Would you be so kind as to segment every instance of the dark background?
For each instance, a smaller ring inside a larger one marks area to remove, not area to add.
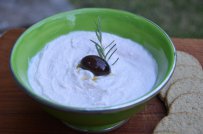
[[[6,30],[11,28],[18,27],[28,27],[38,21],[46,17],[57,13],[74,9],[78,8],[91,7],[99,7],[112,8],[124,10],[143,16],[151,20],[157,24],[165,30],[170,36],[174,37],[197,38],[203,38],[203,0],[0,0],[0,31],[1,33]]]

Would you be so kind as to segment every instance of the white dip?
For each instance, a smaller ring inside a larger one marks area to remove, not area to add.
[[[156,79],[157,71],[157,64],[150,54],[139,44],[128,39],[107,33],[102,33],[103,39],[103,44],[108,44],[114,40],[117,45],[116,48],[118,49],[110,60],[109,63],[111,67],[111,74],[106,76],[100,76],[95,80],[93,80],[94,75],[90,71],[76,68],[82,58],[88,55],[98,55],[94,44],[90,40],[98,41],[94,32],[78,31],[76,32],[72,32],[67,35],[61,36],[50,42],[38,53],[32,58],[29,64],[28,75],[29,82],[35,93],[44,98],[66,106],[85,107],[85,108],[109,106],[124,103],[142,96],[152,89]],[[119,57],[118,61],[115,65],[111,65],[117,58]]]

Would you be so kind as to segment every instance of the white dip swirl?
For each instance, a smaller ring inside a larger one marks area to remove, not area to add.
[[[119,36],[107,33],[102,33],[103,39],[103,44],[107,45],[114,40],[117,45],[117,51],[108,62],[111,68],[111,74],[104,76],[100,76],[95,80],[93,80],[94,75],[89,71],[79,68],[78,70],[77,66],[82,58],[88,55],[98,55],[94,44],[89,40],[91,39],[97,41],[97,39],[94,32],[80,31],[76,31],[59,37],[50,42],[38,53],[29,61],[28,75],[29,83],[36,94],[44,98],[63,105],[70,106],[88,108],[110,106],[124,103],[142,96],[151,90],[156,80],[157,72],[157,66],[156,62],[150,54],[139,44],[128,39],[119,37]],[[117,58],[119,57],[118,61],[115,65],[111,65]]]

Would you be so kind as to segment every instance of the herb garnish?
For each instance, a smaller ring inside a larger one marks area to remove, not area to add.
[[[90,40],[95,46],[99,56],[95,55],[88,55],[83,58],[78,66],[79,67],[83,68],[83,69],[91,71],[95,76],[107,75],[110,74],[111,70],[111,69],[107,61],[109,61],[115,52],[117,51],[116,44],[114,40],[109,44],[105,47],[104,46],[102,42],[101,22],[101,21],[99,17],[98,16],[98,21],[95,33],[98,40],[98,44],[96,41],[92,40]],[[120,59],[118,58],[111,64],[113,65]],[[106,53],[104,52],[107,51]]]
[[[90,41],[94,43],[95,46],[99,56],[104,59],[104,60],[109,61],[113,55],[117,50],[116,45],[117,45],[114,40],[109,44],[105,47],[104,46],[102,42],[102,38],[101,25],[101,21],[100,17],[98,17],[98,21],[96,27],[96,31],[95,31],[97,39],[98,39],[99,43],[97,43],[97,42],[90,39]],[[114,65],[119,59],[118,57],[113,63],[112,65]],[[108,50],[106,54],[105,53],[105,49],[106,51],[109,47],[109,50]]]

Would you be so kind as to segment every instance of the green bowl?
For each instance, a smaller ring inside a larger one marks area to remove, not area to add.
[[[134,114],[142,109],[148,100],[155,96],[167,82],[171,76],[175,67],[176,57],[176,52],[173,44],[169,37],[162,29],[152,22],[140,16],[128,12],[110,9],[94,8],[89,8],[85,9],[80,9],[62,13],[55,15],[43,20],[26,30],[17,41],[12,51],[10,62],[11,70],[18,83],[23,87],[22,89],[31,97],[42,105],[46,111],[62,121],[69,126],[82,131],[95,132],[99,132],[108,131],[121,125]],[[82,30],[85,31],[95,31],[95,19],[96,21],[99,15],[102,19],[102,31],[128,38],[139,43],[150,52],[155,59],[158,65],[158,71],[157,78],[152,90],[139,98],[122,104],[99,108],[87,108],[89,109],[74,107],[64,106],[45,99],[34,93],[29,83],[27,74],[28,70],[28,63],[31,58],[44,47],[47,43],[56,38],[72,31]]]

